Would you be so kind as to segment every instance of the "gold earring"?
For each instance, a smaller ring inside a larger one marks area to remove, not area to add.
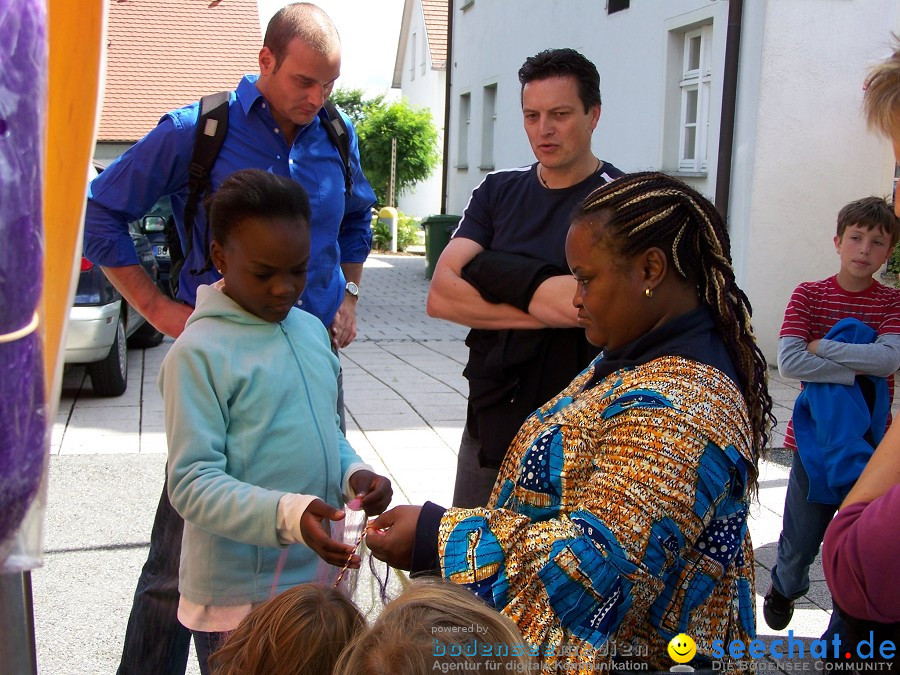
[[[653,290],[649,287],[648,286],[645,290],[645,296],[648,298],[652,298],[653,294]]]

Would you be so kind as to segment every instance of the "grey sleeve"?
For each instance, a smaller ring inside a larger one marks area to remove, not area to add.
[[[852,385],[857,373],[851,368],[818,355],[814,355],[807,350],[807,343],[803,338],[791,337],[784,337],[779,339],[778,346],[777,361],[779,372],[783,377],[811,382],[819,382]]]
[[[817,356],[821,357],[850,369],[856,373],[871,375],[879,377],[887,377],[897,371],[900,366],[900,334],[885,334],[878,337],[874,343],[866,344],[852,344],[822,339],[817,347]]]

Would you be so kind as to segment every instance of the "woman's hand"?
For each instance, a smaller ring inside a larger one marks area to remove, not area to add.
[[[414,506],[404,505],[393,508],[369,523],[367,530],[366,543],[374,557],[398,569],[410,570],[412,563],[412,556],[418,519],[422,506]]]
[[[345,512],[334,508],[318,498],[309,503],[300,520],[300,528],[305,544],[321,558],[330,564],[342,568],[350,557],[349,568],[358,569],[360,565],[360,557],[356,555],[352,546],[333,540],[323,525],[323,519],[334,521],[342,520],[345,516]]]
[[[389,504],[393,493],[390,480],[385,477],[364,469],[355,472],[350,476],[349,483],[367,516],[382,514]]]

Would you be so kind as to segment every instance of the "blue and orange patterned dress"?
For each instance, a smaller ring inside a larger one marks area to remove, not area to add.
[[[437,544],[443,576],[467,586],[516,622],[528,643],[540,651],[547,672],[568,663],[570,672],[594,672],[614,659],[645,662],[652,669],[668,670],[673,664],[666,651],[671,637],[683,632],[695,639],[698,655],[710,656],[713,641],[750,640],[755,634],[753,551],[748,530],[747,468],[752,462],[752,437],[747,406],[733,379],[714,367],[680,356],[664,356],[591,380],[601,356],[556,397],[525,420],[505,457],[488,509],[448,509],[441,518]]]

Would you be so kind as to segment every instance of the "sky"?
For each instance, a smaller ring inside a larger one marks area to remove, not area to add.
[[[368,96],[389,93],[396,55],[404,0],[317,0],[316,4],[329,14],[340,34],[342,46],[342,60],[341,75],[336,86],[346,89],[363,88]],[[288,0],[257,0],[262,31],[275,11],[287,4]]]

